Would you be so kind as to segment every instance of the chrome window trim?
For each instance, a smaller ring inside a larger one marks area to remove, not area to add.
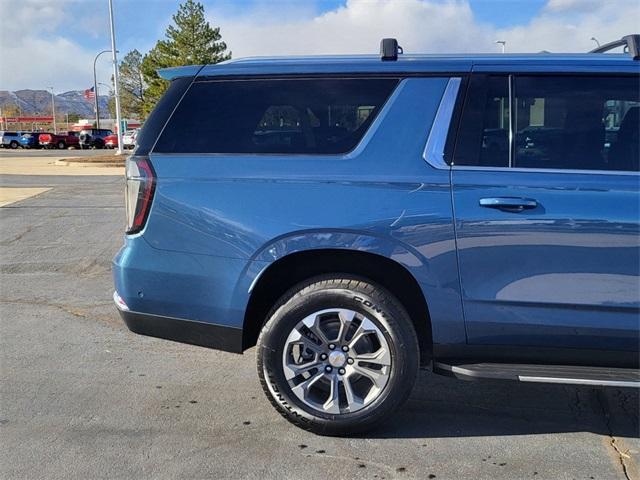
[[[640,176],[640,172],[633,171],[611,170],[584,170],[576,169],[528,168],[516,167],[512,168],[506,167],[484,167],[474,166],[452,165],[452,170],[465,171],[465,170],[472,171],[504,172],[525,173],[550,173],[573,174],[621,175],[626,176]]]
[[[423,153],[423,159],[433,167],[437,169],[448,169],[451,167],[444,161],[444,151],[453,113],[461,82],[461,77],[450,77],[446,86],[435,116],[429,134]]]

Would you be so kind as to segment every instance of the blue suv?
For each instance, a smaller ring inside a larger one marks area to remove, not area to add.
[[[137,333],[238,353],[257,345],[257,367],[263,389],[275,408],[297,426],[322,434],[347,434],[371,428],[398,408],[411,392],[419,367],[468,380],[482,378],[638,388],[640,289],[640,36],[632,35],[605,47],[626,46],[626,53],[498,55],[400,55],[396,40],[383,39],[380,56],[315,57],[234,60],[214,65],[180,67],[160,72],[171,84],[146,123],[126,167],[126,206],[128,222],[124,246],[114,260],[114,300],[128,328]]]

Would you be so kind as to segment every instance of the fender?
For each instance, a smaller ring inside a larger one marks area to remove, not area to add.
[[[457,279],[457,268],[453,273],[456,281],[445,287],[446,282],[436,274],[427,258],[414,248],[399,241],[392,237],[378,235],[374,232],[366,232],[347,230],[320,229],[293,232],[276,238],[267,243],[251,258],[239,279],[234,291],[232,304],[234,310],[245,310],[253,290],[261,277],[273,263],[291,254],[306,251],[329,249],[351,250],[375,254],[391,259],[405,268],[416,280],[422,290],[428,305],[431,317],[434,343],[466,343],[466,338]]]

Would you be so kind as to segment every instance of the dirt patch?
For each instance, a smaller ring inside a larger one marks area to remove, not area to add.
[[[107,153],[109,154],[81,157],[64,158],[60,161],[67,162],[78,163],[101,164],[119,164],[124,165],[126,159],[128,155],[117,155],[113,153]]]

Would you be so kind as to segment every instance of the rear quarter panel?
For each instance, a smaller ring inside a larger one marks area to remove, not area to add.
[[[399,262],[412,273],[422,288],[432,316],[434,341],[444,343],[465,343],[458,278],[449,186],[449,171],[433,169],[421,158],[426,140],[448,78],[443,77],[403,79],[356,149],[345,155],[306,156],[190,154],[186,155],[152,154],[151,159],[158,178],[151,214],[142,235],[133,241],[144,241],[150,249],[183,256],[184,270],[176,289],[177,277],[157,278],[152,289],[147,289],[141,306],[145,312],[184,317],[186,311],[184,294],[189,291],[198,292],[197,320],[242,327],[243,313],[256,278],[273,262],[293,252],[323,248],[353,249],[380,254]],[[218,291],[202,291],[203,278],[219,279],[205,284]]]

